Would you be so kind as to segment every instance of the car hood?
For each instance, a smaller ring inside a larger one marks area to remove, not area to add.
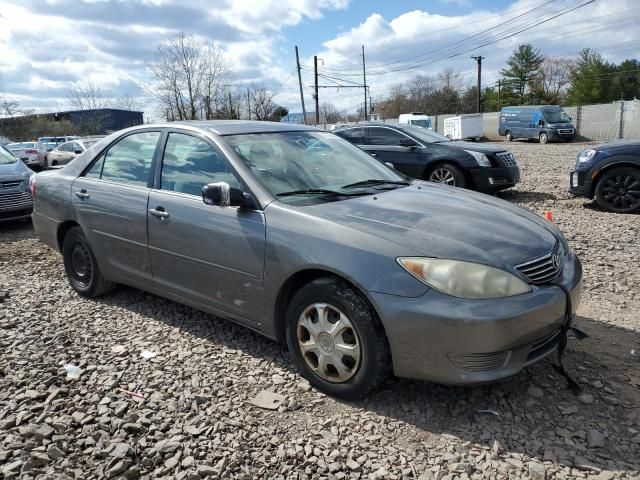
[[[506,148],[493,145],[480,144],[475,142],[457,141],[450,142],[446,142],[438,144],[444,146],[464,149],[482,153],[487,154],[494,154],[499,152],[503,152],[507,150]]]
[[[31,171],[26,167],[22,161],[17,161],[10,164],[0,164],[0,181],[5,180],[26,179],[30,177]]]
[[[590,149],[606,151],[612,149],[623,149],[635,152],[636,154],[640,149],[640,140],[618,140],[616,141],[604,142],[591,147]]]
[[[553,225],[533,213],[496,198],[459,188],[416,182],[411,186],[377,194],[306,207],[316,215],[340,224],[393,242],[404,248],[398,249],[399,255],[435,257],[477,262],[511,270],[516,265],[550,252],[560,240],[561,235]]]

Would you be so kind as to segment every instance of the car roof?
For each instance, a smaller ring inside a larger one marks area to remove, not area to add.
[[[159,124],[163,127],[169,127],[177,125],[183,125],[207,129],[219,135],[230,135],[260,133],[266,133],[292,131],[324,131],[321,129],[308,125],[278,122],[259,121],[243,120],[207,120],[203,121],[181,121],[163,124]],[[153,127],[153,125],[144,125],[144,127]]]

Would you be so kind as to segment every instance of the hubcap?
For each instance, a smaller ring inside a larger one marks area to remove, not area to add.
[[[76,281],[82,286],[86,286],[90,283],[91,279],[92,268],[91,261],[88,249],[82,243],[78,243],[73,246],[71,257],[71,263],[72,273]]]
[[[606,202],[615,207],[624,208],[628,208],[640,203],[640,178],[629,174],[619,174],[614,177],[607,179],[602,188],[603,195]]]
[[[429,178],[429,181],[437,183],[441,183],[453,186],[455,186],[455,178],[453,174],[449,169],[445,168],[438,168],[432,172]]]
[[[335,307],[324,303],[314,303],[306,308],[299,317],[297,325],[297,337],[300,350],[308,367],[324,380],[334,383],[346,382],[356,374],[361,358],[361,349],[358,335],[348,317]]]

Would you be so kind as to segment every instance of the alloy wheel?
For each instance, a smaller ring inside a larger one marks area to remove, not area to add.
[[[361,345],[356,330],[348,317],[334,306],[324,303],[314,303],[306,308],[299,317],[297,323],[297,338],[300,351],[308,367],[323,380],[334,383],[344,382],[352,378],[357,371],[361,360]]]
[[[429,177],[429,181],[436,183],[440,183],[455,186],[456,182],[454,174],[449,169],[441,167],[442,168],[438,168],[432,172]]]
[[[620,173],[613,177],[607,178],[601,189],[604,200],[613,207],[625,209],[640,204],[640,175],[635,175],[624,173]]]

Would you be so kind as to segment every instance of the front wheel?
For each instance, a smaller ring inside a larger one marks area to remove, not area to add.
[[[601,176],[596,185],[595,192],[596,200],[599,206],[606,210],[618,213],[631,213],[636,211],[640,211],[640,170],[628,167],[614,169],[606,172]]]
[[[102,275],[95,257],[85,236],[80,227],[73,227],[67,233],[64,238],[62,251],[65,270],[69,283],[74,290],[81,295],[87,297],[95,297],[103,295],[109,292],[114,288],[115,284],[105,279]]]
[[[506,140],[507,142],[511,142],[515,139],[514,138],[511,132],[507,131],[509,132],[506,132]]]
[[[539,136],[539,142],[542,144],[547,144],[548,142],[548,134],[544,132],[541,132]]]
[[[446,184],[447,185],[464,188],[466,183],[464,174],[460,168],[450,163],[443,163],[432,168],[427,175],[427,180],[436,183]]]
[[[374,311],[367,301],[354,289],[344,281],[333,277],[325,277],[313,281],[302,287],[294,296],[287,309],[286,336],[288,346],[299,372],[314,386],[330,395],[347,400],[360,398],[381,385],[389,374],[391,363],[385,335]]]

